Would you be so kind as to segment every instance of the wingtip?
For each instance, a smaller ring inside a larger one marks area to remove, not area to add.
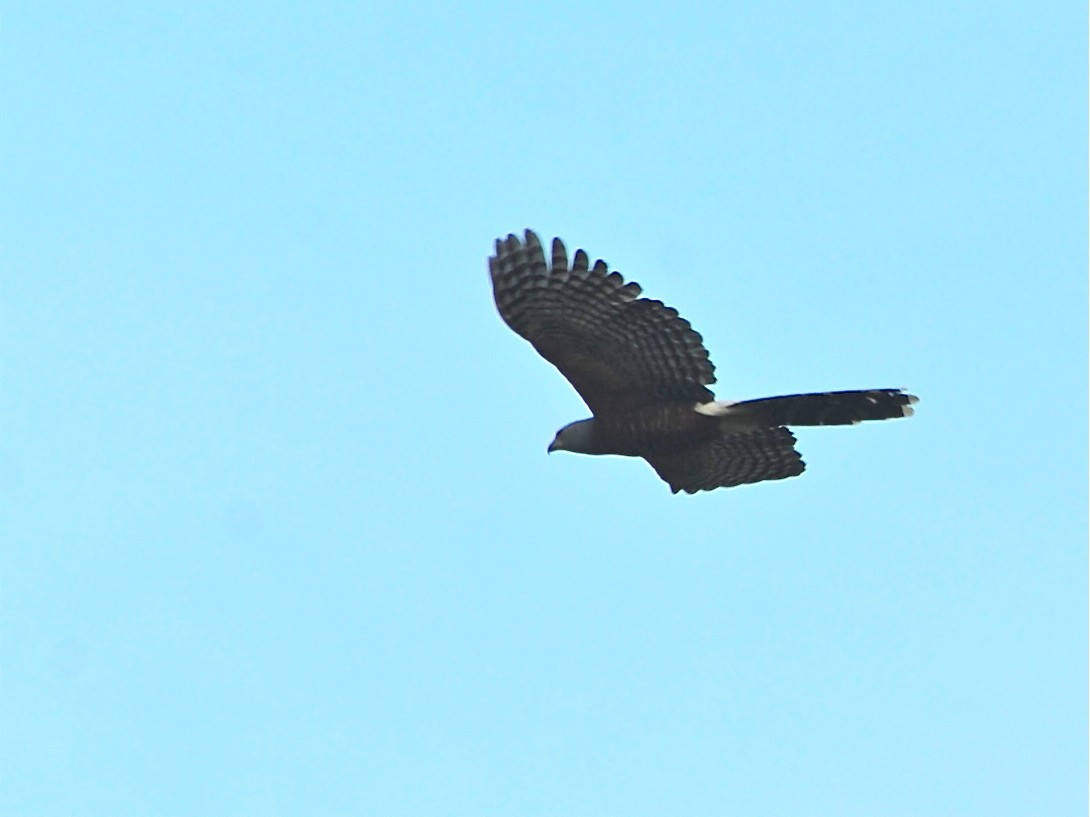
[[[568,261],[566,248],[563,242],[559,237],[555,237],[552,242],[551,248],[552,264],[553,271],[557,273],[564,273],[568,271]]]

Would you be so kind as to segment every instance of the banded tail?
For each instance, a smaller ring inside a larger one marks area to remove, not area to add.
[[[918,402],[918,397],[899,389],[876,389],[790,395],[735,402],[719,401],[698,406],[696,411],[711,416],[729,417],[762,426],[808,426],[856,424],[863,421],[893,419],[913,415],[912,404]]]

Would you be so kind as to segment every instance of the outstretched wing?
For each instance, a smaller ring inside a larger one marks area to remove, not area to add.
[[[662,479],[668,483],[673,493],[684,491],[689,493],[763,481],[781,479],[802,474],[805,466],[794,446],[795,438],[789,430],[782,428],[761,428],[746,432],[731,433],[681,452],[644,456]]]
[[[562,372],[596,416],[621,413],[658,402],[680,400],[704,403],[714,398],[706,386],[715,382],[714,370],[699,334],[673,309],[656,300],[636,297],[642,292],[638,283],[628,283],[599,259],[591,268],[586,252],[578,250],[569,266],[566,250],[560,239],[553,240],[551,265],[536,235],[527,229],[524,244],[514,235],[496,241],[496,255],[489,260],[496,304],[505,322]]]

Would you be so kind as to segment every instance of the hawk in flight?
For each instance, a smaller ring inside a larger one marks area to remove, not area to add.
[[[786,426],[844,425],[909,416],[917,397],[895,388],[791,395],[736,402],[717,401],[707,386],[717,380],[701,337],[677,311],[656,300],[639,297],[642,287],[625,279],[599,259],[591,266],[587,254],[579,248],[570,262],[562,240],[553,239],[551,259],[547,259],[537,236],[527,229],[524,242],[514,235],[496,241],[496,254],[489,259],[495,301],[502,319],[569,380],[594,415],[561,428],[548,448],[586,454],[612,454],[643,457],[674,492],[695,492],[800,475],[806,467],[794,447],[795,438]]]

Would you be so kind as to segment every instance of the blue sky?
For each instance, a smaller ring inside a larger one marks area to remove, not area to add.
[[[4,86],[0,335],[0,813],[15,815],[825,815],[1083,815],[1087,805],[1087,215],[1085,3],[957,2],[794,4],[56,3],[7,3],[0,26]],[[800,479],[677,497],[641,461],[544,454],[556,428],[588,413],[566,381],[497,318],[485,267],[494,237],[528,227],[585,248],[681,311],[706,338],[725,398],[864,387],[910,387],[922,400],[910,421],[798,432],[809,470]]]

